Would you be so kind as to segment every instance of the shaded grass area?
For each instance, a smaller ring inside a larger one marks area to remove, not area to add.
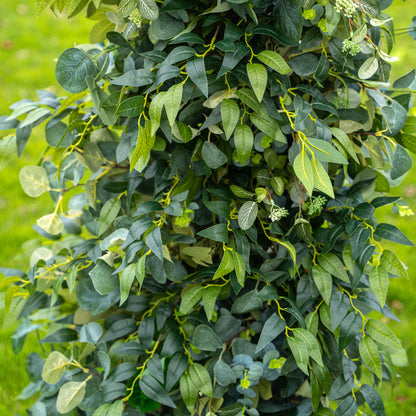
[[[36,89],[49,88],[62,96],[66,93],[57,84],[54,75],[55,60],[63,50],[77,43],[88,43],[88,32],[93,23],[80,18],[70,22],[56,20],[53,16],[45,14],[34,18],[34,0],[1,0],[0,5],[0,60],[3,64],[0,70],[0,115],[10,114],[9,105],[22,98],[36,99]],[[20,160],[14,155],[7,168],[0,173],[0,265],[27,269],[27,256],[20,254],[25,251],[21,244],[38,237],[32,227],[38,218],[52,211],[52,204],[46,194],[35,200],[24,194],[20,187],[18,173],[22,166],[36,164],[38,156],[43,149],[44,143],[41,129],[37,129]],[[396,280],[391,281],[388,302],[403,323],[389,321],[389,325],[402,340],[408,352],[409,366],[397,370],[400,376],[393,388],[385,383],[381,388],[388,416],[404,415],[416,416],[416,338],[414,334],[416,321],[416,250],[408,247],[389,245],[409,267],[410,281]],[[23,414],[28,404],[15,399],[29,381],[25,371],[25,357],[31,352],[39,350],[39,345],[34,338],[29,338],[22,352],[16,356],[12,353],[11,343],[12,328],[0,330],[0,384],[0,415]],[[393,66],[392,77],[394,79],[416,67],[416,44],[408,34],[397,37],[397,45],[393,52],[401,61]],[[395,0],[388,12],[393,16],[397,29],[408,26],[415,12],[413,2],[409,1],[403,5],[402,0]],[[407,233],[410,238],[416,241],[416,222],[413,216],[402,218],[392,214],[388,208],[378,213],[379,222],[392,222]],[[415,168],[400,187],[392,190],[392,195],[402,195],[416,213],[416,173]],[[4,315],[0,315],[1,323]]]

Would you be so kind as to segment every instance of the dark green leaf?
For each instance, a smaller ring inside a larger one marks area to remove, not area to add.
[[[408,239],[398,228],[391,224],[385,223],[380,223],[377,227],[375,232],[375,236],[403,245],[414,246],[413,242]]]
[[[223,343],[213,329],[209,325],[202,324],[197,327],[194,332],[193,336],[193,340],[192,344],[198,349],[202,351],[215,351],[223,347]]]
[[[176,408],[175,404],[172,400],[167,393],[159,383],[159,382],[150,375],[146,375],[139,381],[139,385],[144,394],[148,397],[156,401],[169,407]]]
[[[273,313],[264,324],[258,343],[256,349],[256,353],[260,352],[269,342],[273,341],[276,337],[282,333],[286,326],[286,323],[279,317],[277,313]]]

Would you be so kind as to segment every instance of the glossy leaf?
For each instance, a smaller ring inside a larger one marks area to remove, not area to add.
[[[258,101],[261,102],[267,85],[267,71],[263,65],[259,64],[248,63],[246,67],[248,77],[252,88],[256,95]]]
[[[249,126],[240,124],[235,128],[234,135],[234,143],[236,151],[236,155],[239,162],[243,165],[245,165],[249,158],[251,153],[254,141],[254,136],[252,131]]]
[[[242,230],[246,230],[250,228],[254,223],[257,217],[258,210],[258,206],[256,202],[248,201],[243,204],[240,209],[238,215],[238,223],[240,227]]]
[[[255,56],[264,64],[271,68],[278,73],[284,75],[290,73],[291,69],[282,56],[278,53],[274,51],[270,50],[264,50]]]
[[[377,346],[373,340],[370,337],[366,336],[360,339],[359,346],[359,352],[361,357],[363,361],[372,372],[381,380],[382,376],[382,368],[381,361],[379,353]]]

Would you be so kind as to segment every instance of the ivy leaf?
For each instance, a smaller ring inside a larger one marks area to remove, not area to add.
[[[134,117],[139,115],[143,111],[144,101],[144,97],[139,95],[139,96],[130,97],[122,101],[117,108],[116,115],[128,117]]]
[[[300,152],[296,157],[293,163],[293,168],[295,172],[296,176],[297,176],[304,186],[308,195],[312,195],[313,188],[314,184],[314,176],[313,169],[311,161],[309,157],[305,152]]]
[[[234,134],[234,142],[236,151],[236,155],[238,160],[243,165],[245,165],[249,158],[252,150],[254,141],[254,137],[253,133],[251,129],[248,125],[243,124],[239,124],[235,129]]]
[[[382,366],[378,348],[374,341],[368,336],[364,336],[360,339],[359,346],[359,352],[362,359],[365,365],[381,380],[382,378]]]
[[[56,403],[56,407],[59,413],[63,414],[69,412],[78,406],[85,397],[86,389],[86,382],[84,381],[80,382],[76,381],[72,381],[66,383],[60,388],[57,399]]]
[[[359,161],[354,149],[354,146],[352,141],[346,133],[342,130],[338,128],[333,127],[332,126],[331,131],[333,135],[339,141],[342,146],[353,159],[358,163],[359,163]]]
[[[238,122],[240,115],[240,110],[238,105],[236,101],[232,99],[224,99],[221,103],[221,118],[223,125],[225,135],[228,140],[231,136]]]
[[[276,72],[283,75],[290,73],[291,69],[284,58],[278,53],[274,51],[270,50],[264,50],[255,56],[264,64],[271,68]]]
[[[247,74],[252,88],[256,95],[258,101],[261,102],[266,89],[267,83],[267,70],[263,65],[254,63],[248,63],[246,66]]]
[[[331,274],[326,271],[321,267],[315,264],[312,269],[312,275],[314,282],[317,287],[319,292],[327,305],[330,305],[331,296],[332,292],[332,287],[333,283]]]
[[[307,346],[308,355],[312,356],[311,357],[319,366],[323,366],[322,358],[320,348],[317,339],[308,331],[302,328],[295,328],[293,331],[295,338],[302,340],[303,344]]]
[[[152,20],[156,20],[159,16],[159,10],[155,1],[156,0],[139,0],[137,6],[140,14],[144,19],[152,21]]]
[[[241,207],[238,214],[238,223],[240,227],[242,230],[246,230],[250,228],[254,223],[257,217],[258,210],[258,206],[256,202],[252,201],[246,201]]]
[[[369,280],[370,288],[377,298],[379,302],[381,307],[384,307],[386,300],[388,289],[389,283],[389,279],[388,274],[385,268],[381,265],[373,265],[370,271],[369,276]]]
[[[49,182],[46,171],[43,167],[37,166],[25,166],[20,170],[19,175],[20,182],[23,189],[26,194],[32,197],[37,197],[50,190]]]
[[[201,56],[200,58],[196,58],[187,62],[186,65],[186,71],[191,79],[204,95],[204,96],[208,98],[208,81],[206,73],[205,64],[204,60]]]

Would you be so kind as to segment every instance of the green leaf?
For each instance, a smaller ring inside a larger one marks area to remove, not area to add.
[[[184,30],[184,23],[180,20],[176,19],[167,12],[160,12],[158,18],[151,23],[149,32],[155,39],[160,40],[166,40],[171,39],[180,33]]]
[[[259,64],[248,63],[246,66],[247,74],[252,88],[256,95],[258,101],[261,102],[263,98],[267,84],[267,70],[263,65]]]
[[[130,264],[125,268],[121,274],[120,279],[120,300],[119,305],[121,306],[127,299],[130,293],[130,290],[135,278],[136,270],[136,264]]]
[[[254,141],[254,137],[253,133],[251,129],[248,125],[243,124],[239,124],[235,129],[234,134],[234,143],[236,151],[236,155],[239,162],[243,165],[245,165],[249,158],[252,150]]]
[[[205,286],[202,296],[202,301],[203,305],[208,321],[210,321],[212,317],[213,311],[214,313],[215,304],[218,296],[221,291],[221,286],[207,286],[206,288]]]
[[[198,398],[198,389],[191,378],[190,373],[186,374],[183,374],[180,379],[180,389],[181,395],[185,405],[190,413],[193,413],[197,398]]]
[[[212,143],[205,140],[202,150],[202,156],[204,161],[210,169],[217,169],[223,165],[228,161],[227,156]]]
[[[373,265],[370,271],[369,276],[369,282],[371,291],[374,293],[381,306],[384,307],[386,300],[388,289],[389,283],[389,279],[388,274],[385,268],[381,265]]]
[[[341,323],[339,334],[339,350],[341,351],[351,343],[356,337],[360,330],[362,326],[362,319],[359,314],[354,312],[350,312]]]
[[[142,391],[147,397],[160,403],[164,405],[172,408],[176,408],[175,404],[164,389],[157,380],[150,375],[144,375],[142,379],[139,382],[139,386]]]
[[[303,26],[302,7],[302,2],[299,0],[277,0],[274,4],[274,8],[275,12],[273,20],[273,24],[276,30],[280,42],[287,46],[298,46],[301,36]]]
[[[333,253],[329,253],[325,254],[318,255],[318,262],[321,267],[329,273],[334,276],[347,283],[350,283],[350,280],[346,271],[344,265],[340,259]]]
[[[221,118],[223,125],[225,135],[228,141],[232,134],[233,134],[234,130],[237,125],[240,115],[240,109],[236,101],[232,99],[224,99],[221,103]]]
[[[100,406],[100,407],[95,410],[92,416],[107,416],[107,413],[109,409],[111,406],[111,404],[107,403]]]
[[[146,244],[149,248],[156,256],[161,262],[163,262],[164,256],[163,249],[163,245],[162,241],[160,227],[156,226],[147,234],[145,240]]]
[[[364,80],[370,78],[374,75],[377,70],[379,66],[378,61],[376,57],[369,57],[360,67],[358,73],[359,78]]]
[[[220,264],[213,277],[213,280],[220,278],[230,273],[234,270],[235,265],[234,264],[234,258],[232,253],[230,249],[226,249],[223,254],[223,256]]]
[[[334,193],[331,181],[329,176],[319,160],[314,160],[313,166],[314,166],[313,174],[314,176],[314,185],[316,188],[332,198],[335,198]]]
[[[166,112],[170,126],[173,126],[179,111],[182,99],[183,89],[183,83],[172,85],[163,97],[163,101]]]
[[[409,279],[408,274],[406,269],[395,253],[387,249],[385,249],[382,254],[381,259],[381,265],[390,273],[395,274],[405,279]]]
[[[152,120],[146,120],[144,127],[139,124],[139,132],[137,141],[136,146],[130,159],[130,171],[136,170],[142,172],[147,164],[152,149],[155,142],[155,136],[152,132]]]
[[[386,416],[385,410],[382,398],[381,398],[379,393],[370,385],[365,384],[361,386],[360,391],[364,398],[366,403],[374,414],[377,416]],[[379,378],[381,379],[381,375]]]
[[[54,213],[46,215],[40,218],[36,221],[37,226],[38,226],[47,232],[52,235],[56,235],[60,234],[63,230],[63,223],[58,213],[54,212]]]
[[[302,341],[307,347],[308,354],[319,366],[323,366],[321,352],[319,344],[316,338],[308,331],[302,328],[295,328],[293,331],[294,337],[302,340]]]
[[[385,223],[381,223],[376,226],[375,236],[403,245],[414,246],[413,242],[408,239],[398,228],[391,224]]]
[[[282,333],[286,326],[286,322],[281,319],[277,313],[273,313],[267,320],[264,324],[256,349],[256,354],[260,352],[269,342],[273,341],[276,337]]]
[[[315,264],[312,269],[312,275],[314,282],[318,288],[319,292],[327,305],[330,305],[331,296],[332,292],[332,287],[333,283],[331,274],[326,271],[321,267]]]
[[[238,214],[238,223],[240,227],[242,230],[246,230],[250,228],[254,223],[257,217],[258,209],[258,205],[256,202],[252,201],[246,201],[241,207]]]
[[[380,344],[395,348],[400,349],[402,348],[401,344],[399,340],[389,328],[382,322],[378,320],[374,319],[368,319],[366,326],[366,331],[369,336],[375,341]]]
[[[223,344],[221,340],[215,332],[209,325],[201,324],[195,328],[193,335],[193,339],[192,344],[198,349],[202,351],[215,351],[222,348]]]
[[[276,72],[283,75],[290,73],[291,69],[283,57],[278,53],[274,51],[270,50],[264,50],[255,56],[264,64],[271,68]]]
[[[123,400],[118,400],[111,404],[111,405],[108,410],[107,416],[122,416],[123,411],[124,407],[124,403]]]
[[[204,96],[208,98],[208,81],[206,73],[204,58],[200,57],[189,61],[186,64],[186,71],[191,79],[204,95]]]
[[[234,262],[234,266],[237,279],[237,280],[241,287],[244,287],[245,280],[246,274],[246,270],[243,258],[242,257],[236,250],[233,250],[232,253]]]
[[[149,114],[151,122],[151,136],[154,136],[160,125],[161,117],[162,112],[164,103],[164,98],[165,92],[161,92],[153,97],[149,107]]]
[[[231,313],[236,314],[242,314],[250,312],[254,310],[262,309],[263,304],[262,300],[258,296],[258,290],[254,289],[242,295],[235,300],[232,305],[231,309]]]
[[[207,369],[199,363],[194,363],[189,369],[189,375],[194,385],[201,392],[208,397],[212,397],[213,392],[211,379]]]
[[[358,156],[357,158],[352,140],[343,130],[339,129],[340,128],[331,127],[331,131],[334,137],[339,141],[342,146],[353,159],[358,163],[359,163]]]
[[[364,336],[360,339],[359,346],[359,352],[362,359],[365,365],[381,380],[382,378],[382,366],[380,357],[379,352],[377,346],[373,340],[368,336]]]
[[[228,229],[226,224],[216,224],[201,231],[196,234],[200,236],[211,240],[226,243],[228,243],[229,238],[228,235]]]
[[[26,194],[32,197],[37,197],[50,190],[49,182],[46,171],[43,167],[37,166],[25,166],[20,170],[19,175],[20,182],[23,189]]]
[[[139,0],[137,6],[140,14],[144,19],[152,21],[152,20],[156,20],[159,16],[159,10],[155,1],[156,0]]]
[[[89,273],[90,276],[95,289],[100,295],[107,295],[111,293],[115,289],[119,286],[119,279],[117,275],[112,273],[115,270],[102,260],[99,260],[96,265]]]
[[[183,374],[187,366],[188,362],[188,358],[182,353],[178,351],[172,358],[169,363],[166,375],[166,380],[165,385],[167,393],[172,390],[180,378]]]
[[[56,407],[59,413],[63,414],[69,412],[78,406],[85,397],[86,389],[86,382],[84,381],[80,382],[76,381],[72,381],[64,384],[60,389],[57,398],[56,403]]]
[[[61,353],[57,351],[52,351],[45,362],[42,372],[42,378],[46,383],[51,384],[55,384],[59,382],[68,367],[70,362],[68,358]]]
[[[116,85],[134,87],[142,87],[153,83],[154,79],[153,73],[146,69],[139,69],[135,70],[131,70],[126,72],[120,76],[115,78],[111,80],[111,84]]]
[[[101,210],[99,220],[99,235],[102,235],[106,231],[107,231],[110,226],[117,216],[120,210],[121,206],[121,202],[119,198],[114,197],[108,200],[104,205]]]
[[[411,169],[413,165],[411,156],[409,154],[401,145],[397,144],[395,149],[393,161],[393,165],[391,170],[390,175],[393,180],[397,179],[403,175]]]
[[[335,412],[335,416],[354,416],[356,415],[358,410],[358,406],[356,402],[352,396],[349,396],[343,400],[338,406]]]
[[[251,198],[255,196],[255,193],[250,192],[236,185],[230,185],[230,189],[233,193],[235,195],[240,198],[244,198],[246,199]]]
[[[16,149],[16,137],[14,136],[10,136],[3,139],[0,139],[0,171],[7,165],[10,160]]]
[[[309,157],[305,152],[300,152],[296,157],[293,163],[293,168],[297,177],[301,181],[305,188],[308,195],[312,195],[313,188],[314,184],[314,178],[313,169],[311,161]]]
[[[311,148],[315,156],[319,161],[343,164],[348,164],[348,161],[329,143],[324,140],[316,139],[307,139],[312,144]]]
[[[214,374],[216,382],[221,386],[225,387],[236,382],[236,377],[231,367],[220,359],[219,359],[215,365],[214,368]]]
[[[130,97],[122,101],[117,108],[116,115],[120,116],[131,117],[139,116],[143,110],[144,106],[144,96],[133,96],[135,97]]]
[[[146,255],[142,255],[144,256],[141,256],[136,265],[135,272],[136,277],[140,287],[142,286],[145,276],[145,269]]]
[[[98,69],[90,57],[86,55],[83,51],[77,48],[71,48],[64,51],[59,57],[56,65],[55,74],[57,80],[64,89],[71,93],[75,94],[84,91],[87,87],[86,76],[96,77],[98,73]]]
[[[303,341],[303,339],[294,337],[287,337],[287,341],[297,365],[306,375],[309,375],[308,366],[308,360],[309,354],[308,355],[307,345]]]
[[[179,309],[182,314],[188,314],[197,303],[199,303],[203,295],[204,288],[203,287],[198,285],[193,287],[186,291],[184,295],[182,296],[182,300],[180,305],[180,309]]]
[[[264,113],[260,115],[256,113],[252,113],[250,116],[250,119],[255,126],[262,132],[269,137],[275,141],[286,144],[287,142],[286,136],[282,132],[279,125],[275,119],[269,118],[264,117]]]

